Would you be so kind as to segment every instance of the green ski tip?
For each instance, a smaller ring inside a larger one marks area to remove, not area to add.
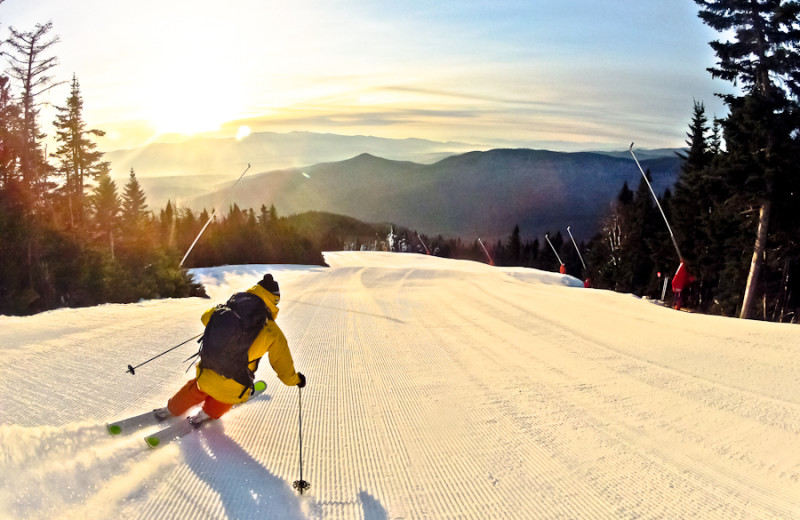
[[[109,433],[113,435],[117,435],[121,433],[122,430],[120,426],[116,425],[108,425],[108,429]]]
[[[264,381],[260,381],[260,380],[255,383],[254,388],[256,392],[262,392],[266,389],[267,385]]]
[[[157,437],[147,437],[145,440],[148,445],[153,448],[157,447],[160,443],[160,439]]]

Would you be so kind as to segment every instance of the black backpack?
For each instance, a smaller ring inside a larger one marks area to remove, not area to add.
[[[247,389],[252,387],[254,382],[254,372],[249,369],[248,350],[271,315],[264,301],[259,297],[250,293],[242,292],[231,296],[227,303],[218,305],[211,315],[204,332],[199,353],[201,370],[209,369],[225,377],[235,380]]]

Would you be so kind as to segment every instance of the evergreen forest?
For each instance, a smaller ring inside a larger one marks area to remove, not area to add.
[[[151,208],[132,168],[126,182],[118,187],[95,141],[104,131],[88,128],[83,118],[83,99],[77,75],[70,78],[68,97],[56,106],[54,148],[47,150],[40,115],[49,93],[58,83],[52,75],[59,40],[49,22],[26,32],[11,27],[2,49],[9,66],[0,78],[0,314],[23,315],[65,306],[74,307],[153,298],[204,295],[186,268],[244,263],[323,264],[321,251],[346,249],[414,252],[570,273],[593,287],[670,300],[669,280],[682,262],[691,276],[682,305],[694,311],[746,318],[794,322],[800,305],[800,180],[796,160],[800,152],[800,3],[776,0],[695,0],[702,20],[722,36],[710,44],[718,59],[708,73],[737,86],[737,93],[722,96],[729,112],[723,118],[707,114],[703,102],[695,99],[682,159],[682,171],[674,188],[654,198],[644,177],[637,186],[624,185],[593,239],[576,243],[567,230],[556,230],[526,242],[518,226],[505,239],[486,244],[477,239],[431,237],[391,224],[368,224],[344,216],[315,212],[280,217],[268,200],[259,208],[240,208],[232,203],[224,214],[197,213],[170,203],[163,208]]]
[[[672,275],[682,259],[695,281],[689,286],[689,305],[700,311],[745,318],[795,322],[800,299],[800,204],[800,176],[797,163],[800,132],[800,3],[777,0],[695,0],[702,20],[722,36],[710,44],[717,57],[716,65],[708,69],[712,76],[736,85],[739,94],[721,95],[728,109],[727,117],[709,119],[702,102],[695,101],[692,119],[689,126],[681,174],[672,194],[666,193],[662,205],[674,227],[675,246],[670,253],[670,236],[641,187],[632,195],[623,187],[616,208],[604,224],[602,233],[589,245],[590,268],[598,285],[645,295],[654,293],[656,278],[651,271],[667,269]]]

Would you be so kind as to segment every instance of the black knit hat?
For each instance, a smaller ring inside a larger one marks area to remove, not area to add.
[[[280,292],[278,283],[274,280],[272,274],[265,274],[262,280],[258,282],[260,286],[269,292],[279,297],[280,297]]]

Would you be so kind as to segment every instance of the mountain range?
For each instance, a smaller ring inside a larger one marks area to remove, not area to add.
[[[289,215],[314,210],[346,215],[366,222],[399,224],[429,235],[491,240],[508,237],[516,224],[520,226],[523,238],[541,237],[547,232],[565,232],[568,225],[577,240],[590,238],[599,228],[600,223],[625,182],[634,190],[642,176],[633,160],[601,153],[567,153],[526,149],[495,149],[454,155],[430,164],[385,159],[367,153],[342,161],[322,163],[302,168],[287,168],[244,177],[233,190],[229,184],[211,194],[194,198],[186,205],[195,209],[220,207],[224,210],[234,202],[244,209],[274,205],[280,215]],[[674,185],[680,168],[680,159],[670,150],[667,155],[641,160],[642,167],[651,172],[653,189],[660,193]]]
[[[592,237],[625,181],[634,190],[642,176],[628,152],[556,152],[543,150],[498,148],[457,142],[439,142],[421,139],[395,139],[302,132],[280,133],[254,133],[242,140],[199,137],[176,143],[153,143],[139,148],[105,153],[119,186],[123,185],[132,167],[147,195],[150,208],[157,213],[168,201],[195,210],[218,208],[224,212],[234,202],[244,209],[274,205],[282,217],[312,210],[343,215],[371,223],[394,223],[432,236],[495,239],[507,237],[518,224],[525,239],[543,236],[547,232],[564,231],[569,225],[577,239]],[[660,194],[675,183],[681,165],[674,149],[636,150],[643,167],[651,171],[654,189]],[[232,192],[230,186],[246,170],[246,175]]]
[[[139,179],[150,178],[216,176],[222,179],[236,177],[249,163],[253,172],[263,172],[290,166],[301,166],[347,159],[363,152],[390,159],[430,163],[451,155],[468,151],[489,149],[491,146],[456,142],[441,142],[422,139],[394,139],[369,136],[352,136],[306,132],[277,133],[273,132],[258,132],[241,139],[196,136],[181,142],[157,142],[130,149],[117,150],[105,153],[104,159],[112,163],[112,177],[127,178],[129,170],[134,167]]]

